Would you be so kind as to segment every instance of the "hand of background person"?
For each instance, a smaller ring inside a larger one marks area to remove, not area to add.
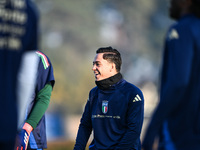
[[[22,129],[18,134],[16,138],[15,149],[16,150],[26,150],[27,148],[30,134],[33,129],[31,125],[27,123],[25,123]]]

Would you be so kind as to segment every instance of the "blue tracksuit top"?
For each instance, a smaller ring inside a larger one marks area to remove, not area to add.
[[[166,140],[171,141],[172,146],[176,150],[200,150],[200,19],[191,14],[183,17],[175,24],[171,26],[167,34],[166,38],[162,72],[161,85],[160,102],[154,114],[146,135],[144,141],[144,147],[148,147],[147,149],[149,150],[152,145],[154,137],[159,134],[158,133],[161,129],[162,137],[160,133],[161,142],[160,140],[160,146],[164,147],[168,150],[168,149],[172,150],[172,148],[166,148],[169,146]]]
[[[143,122],[144,104],[143,94],[142,94],[141,90],[132,84],[129,83],[123,79],[122,79],[108,90],[100,90],[97,86],[90,91],[89,98],[85,107],[85,109],[80,123],[75,146],[74,149],[77,150],[84,150],[92,130],[94,134],[94,139],[90,146],[89,150],[112,150],[117,149],[124,150],[128,150],[132,149],[139,150],[141,149],[140,136],[142,126]]]

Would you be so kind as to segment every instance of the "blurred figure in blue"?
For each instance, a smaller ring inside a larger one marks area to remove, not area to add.
[[[157,107],[153,115],[144,138],[143,145],[143,150],[152,150],[153,144],[156,137],[159,139],[158,146],[158,150],[200,150],[200,0],[171,0],[169,12],[171,18],[178,21],[170,27],[167,33],[165,42],[163,62],[162,71],[161,81],[160,102]]]
[[[0,77],[1,81],[0,92],[0,117],[1,121],[0,126],[0,150],[13,150],[16,135],[17,127],[17,96],[16,92],[17,84],[17,77],[21,61],[21,58],[24,51],[35,50],[37,49],[37,40],[38,32],[37,34],[38,18],[37,10],[34,4],[29,0],[1,0],[0,3],[0,72],[1,70]]]

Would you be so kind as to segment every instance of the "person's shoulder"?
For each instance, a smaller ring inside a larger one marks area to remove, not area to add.
[[[94,96],[95,98],[95,96],[97,92],[96,92],[98,88],[97,89],[97,85],[96,87],[92,88],[89,93],[89,99],[93,99]]]
[[[140,88],[132,83],[128,82],[129,81],[124,80],[124,86],[129,89],[139,90],[140,92]]]
[[[123,91],[124,95],[129,95],[131,99],[136,99],[138,101],[144,101],[143,93],[141,89],[137,86],[125,80],[124,81],[124,86]]]
[[[48,56],[41,51],[37,50],[37,51],[34,52],[39,56],[43,56],[47,57]]]
[[[38,55],[39,58],[40,56],[40,60],[43,64],[45,69],[46,67],[47,69],[50,65],[51,67],[51,62],[47,55],[40,51],[38,51],[34,52]]]
[[[93,87],[90,91],[90,93],[96,92],[95,91],[99,88],[97,86]]]
[[[35,52],[40,58],[50,62],[50,59],[49,58],[45,53],[38,50]]]
[[[187,15],[182,17],[178,20],[179,21],[174,22],[169,28],[166,35],[166,38],[170,40],[171,41],[173,39],[178,39],[188,37],[193,37],[191,36],[195,33],[193,31],[199,30],[200,20],[200,19],[199,19],[193,15]],[[199,24],[197,26],[197,28],[195,24]]]
[[[125,80],[123,81],[124,83],[124,90],[128,92],[132,92],[142,94],[142,93],[141,89],[137,86]]]
[[[184,28],[186,30],[187,29],[191,29],[189,28],[194,26],[193,25],[197,23],[200,24],[200,18],[199,18],[192,14],[187,14],[189,15],[186,15],[182,17],[177,21],[170,26],[170,28]]]

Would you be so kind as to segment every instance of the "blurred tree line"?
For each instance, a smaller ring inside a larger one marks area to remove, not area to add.
[[[159,69],[162,57],[162,49],[165,32],[170,23],[167,12],[167,5],[168,1],[152,0],[78,0],[35,0],[40,13],[40,50],[49,56],[53,65],[56,82],[52,95],[49,111],[57,111],[66,114],[78,114],[82,113],[84,104],[86,103],[89,91],[95,86],[94,78],[92,70],[92,62],[95,55],[95,51],[100,47],[112,46],[121,52],[123,61],[122,72],[124,78],[140,87],[141,87],[147,82],[151,82],[158,86]]]

